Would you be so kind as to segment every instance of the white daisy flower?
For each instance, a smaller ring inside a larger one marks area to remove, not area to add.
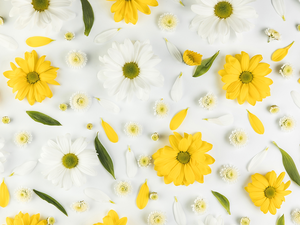
[[[133,122],[129,122],[125,124],[124,129],[125,134],[126,134],[130,137],[135,137],[139,136],[142,132],[142,126],[140,124]]]
[[[20,202],[29,202],[31,200],[33,192],[32,189],[27,188],[23,187],[21,187],[17,189],[14,194],[15,198]]]
[[[237,34],[248,31],[254,26],[248,20],[248,19],[257,17],[257,14],[254,8],[250,6],[246,6],[249,0],[199,0],[197,4],[191,6],[192,11],[198,15],[193,19],[190,25],[190,28],[197,28],[198,32],[198,35],[205,39],[207,38],[210,44],[214,43],[218,37],[223,43],[229,39],[231,31]]]
[[[87,211],[89,209],[89,205],[84,201],[83,200],[81,201],[74,202],[71,206],[71,210],[72,208],[75,212],[80,213]]]
[[[138,159],[137,161],[139,166],[140,167],[142,168],[143,167],[145,168],[151,165],[152,163],[152,157],[150,156],[145,155],[141,155]]]
[[[169,31],[171,32],[175,30],[177,26],[179,21],[178,20],[177,16],[171,13],[164,13],[159,17],[158,24],[159,28],[164,31]]]
[[[151,212],[148,217],[148,225],[165,225],[167,221],[167,219],[165,213],[160,211],[153,211],[155,212]]]
[[[220,175],[224,181],[228,182],[229,183],[235,183],[237,180],[239,176],[239,169],[236,167],[232,165],[223,165],[222,169],[220,171]]]
[[[158,200],[159,196],[157,192],[151,192],[149,198],[152,200]]]
[[[134,43],[130,40],[126,39],[123,44],[115,43],[112,44],[112,48],[108,49],[108,54],[103,57],[99,57],[102,67],[98,74],[98,79],[103,82],[103,88],[108,89],[109,95],[116,95],[117,99],[120,100],[126,99],[130,102],[134,95],[141,100],[146,100],[149,98],[150,90],[150,86],[162,87],[164,82],[164,77],[154,67],[161,61],[153,52],[149,41],[142,42],[136,41]]]
[[[14,137],[14,143],[19,147],[25,147],[32,142],[32,136],[30,132],[28,131],[21,131],[17,133],[16,133]]]
[[[4,164],[6,161],[6,157],[7,159],[8,153],[5,151],[1,149],[3,148],[5,144],[5,140],[1,137],[0,138],[0,174],[4,172]]]
[[[84,52],[73,50],[66,55],[66,62],[69,67],[75,69],[79,69],[83,68],[86,64],[88,59],[87,60],[87,56]]]
[[[53,225],[56,221],[54,217],[48,217],[47,220],[47,224],[49,225]]]
[[[167,103],[162,99],[160,100],[159,100],[155,102],[155,106],[153,107],[154,113],[154,115],[160,118],[163,118],[167,116],[169,111],[169,107]]]
[[[208,208],[208,204],[206,200],[207,199],[205,199],[201,197],[197,197],[194,201],[194,203],[192,206],[191,204],[193,212],[199,215],[202,215],[206,213]]]
[[[298,209],[296,209],[292,211],[291,214],[291,218],[292,222],[296,225],[300,225],[300,210]]]
[[[282,130],[285,131],[291,131],[295,128],[296,124],[296,122],[293,117],[287,116],[282,117],[279,121],[279,124]]]
[[[70,134],[65,134],[67,135],[57,137],[56,142],[50,139],[47,144],[42,149],[43,151],[39,160],[43,164],[45,164],[47,168],[42,172],[46,179],[50,180],[55,185],[65,189],[69,189],[74,185],[79,186],[86,181],[85,175],[94,176],[96,175],[96,171],[93,167],[100,164],[97,155],[96,150],[92,149],[86,149],[88,142],[82,137],[77,139],[72,143]]]
[[[151,135],[151,139],[154,141],[158,141],[159,139],[159,134],[156,132]]]
[[[76,111],[81,112],[87,111],[90,107],[91,105],[92,99],[87,93],[83,92],[77,92],[73,94],[70,99],[70,105],[72,109]]]
[[[293,75],[293,68],[291,64],[287,63],[283,65],[279,71],[280,74],[285,78],[291,78]]]
[[[240,221],[240,225],[250,225],[250,219],[247,217],[242,217]]]
[[[275,114],[279,112],[280,110],[280,109],[277,105],[273,105],[269,107],[271,108],[269,110],[271,114]]]
[[[9,13],[9,17],[18,17],[15,23],[15,28],[19,29],[23,29],[27,26],[33,27],[34,26],[50,31],[59,32],[65,20],[66,21],[75,18],[75,13],[69,10],[70,6],[73,1],[71,0],[15,0],[11,2],[13,6]]]
[[[64,39],[68,41],[70,41],[74,39],[75,37],[75,33],[71,32],[66,32],[64,35]]]
[[[265,34],[269,35],[268,36],[268,42],[275,40],[280,40],[281,38],[281,37],[280,33],[273,29],[268,28],[265,30]]]
[[[238,129],[233,131],[232,131],[231,135],[229,137],[230,143],[234,146],[238,148],[240,148],[246,146],[249,138],[248,137],[247,133],[242,129]]]
[[[132,187],[130,182],[126,181],[120,181],[116,183],[114,187],[114,190],[117,196],[122,197],[124,197],[130,195],[132,192]]]
[[[217,97],[211,93],[206,94],[204,97],[203,97],[199,99],[199,103],[204,109],[211,110],[215,108],[217,103]]]

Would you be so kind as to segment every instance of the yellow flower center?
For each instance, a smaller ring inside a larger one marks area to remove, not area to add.
[[[206,203],[203,201],[198,202],[195,206],[197,211],[204,211],[206,208]]]
[[[55,218],[53,217],[49,217],[47,220],[48,224],[53,225],[55,222]]]
[[[25,134],[20,134],[18,138],[18,142],[24,144],[28,142],[29,137]]]
[[[154,141],[158,141],[159,139],[159,137],[158,133],[154,132],[156,133],[154,133],[151,135],[151,139]]]
[[[49,6],[49,2],[51,1],[47,0],[32,0],[32,1],[31,5],[32,4],[34,9],[39,12],[41,12],[47,10]]]
[[[137,125],[131,125],[128,129],[131,134],[137,134],[138,133],[138,129],[139,129]]]
[[[253,79],[253,74],[251,72],[247,71],[243,71],[240,75],[239,78],[242,82],[242,83],[246,84],[250,83]]]
[[[140,70],[138,66],[135,62],[131,62],[129,63],[125,63],[125,65],[123,67],[123,74],[126,78],[133,79],[137,77],[140,73]]]
[[[78,161],[79,161],[77,156],[76,155],[72,153],[67,153],[69,154],[65,154],[62,159],[62,163],[67,169],[71,169],[76,167],[78,165]]]
[[[269,198],[270,199],[274,197],[275,197],[276,191],[276,189],[274,187],[271,186],[267,187],[264,191],[265,197]]]
[[[232,169],[228,169],[225,173],[225,177],[231,180],[231,179],[235,179],[237,176],[237,171],[236,171]]]
[[[77,104],[80,106],[86,105],[85,104],[85,99],[83,97],[79,97],[77,100]]]
[[[139,162],[141,166],[148,166],[150,164],[150,160],[149,157],[145,156],[146,157],[142,157]]]
[[[225,19],[231,16],[233,12],[233,8],[231,4],[229,2],[225,1],[220,1],[222,2],[219,2],[215,5],[214,10],[215,15],[221,19]]]
[[[39,74],[38,73],[33,71],[34,72],[29,72],[27,75],[27,79],[28,83],[33,84],[34,84],[38,81],[40,80]]]
[[[191,156],[190,155],[187,151],[183,152],[185,151],[180,151],[177,156],[177,160],[181,163],[183,164],[187,164],[190,160]]]
[[[128,186],[123,184],[122,184],[119,189],[121,191],[119,192],[126,193],[128,192]]]
[[[93,126],[93,124],[92,123],[88,123],[87,125],[87,129],[92,130]]]

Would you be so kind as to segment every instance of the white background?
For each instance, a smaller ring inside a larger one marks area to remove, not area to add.
[[[252,157],[266,147],[270,147],[267,159],[254,171],[264,174],[274,169],[278,174],[284,171],[279,150],[270,142],[275,141],[291,155],[300,169],[299,139],[300,115],[290,96],[290,91],[299,89],[299,35],[296,26],[300,21],[299,15],[300,3],[296,0],[286,0],[287,12],[285,23],[275,12],[269,0],[262,0],[252,3],[260,17],[252,20],[256,28],[244,34],[243,40],[237,40],[233,35],[227,44],[219,44],[209,45],[205,40],[201,40],[194,31],[189,30],[189,23],[195,15],[189,8],[195,1],[185,1],[186,8],[171,0],[161,0],[158,7],[151,7],[152,15],[145,15],[140,13],[137,25],[114,22],[110,9],[112,2],[91,0],[95,15],[95,23],[89,37],[83,36],[83,26],[80,1],[74,1],[72,7],[78,16],[71,21],[66,22],[60,32],[48,36],[57,40],[47,46],[35,49],[40,56],[46,55],[53,65],[60,68],[57,79],[61,86],[51,86],[54,96],[31,107],[26,100],[15,100],[11,88],[6,85],[7,79],[0,75],[0,117],[8,115],[13,121],[8,125],[0,124],[0,135],[6,139],[5,149],[10,155],[5,165],[5,171],[0,178],[4,176],[12,197],[16,187],[23,186],[33,188],[51,195],[61,203],[69,214],[68,218],[54,207],[35,196],[29,204],[19,204],[13,196],[7,208],[0,209],[0,224],[4,223],[7,216],[12,217],[20,211],[32,213],[41,213],[42,217],[54,216],[59,224],[93,224],[101,221],[110,209],[116,210],[120,217],[128,216],[128,225],[146,224],[149,213],[155,210],[165,211],[168,218],[168,224],[175,224],[172,211],[173,197],[177,196],[187,216],[189,225],[194,225],[207,216],[196,216],[191,209],[191,205],[196,197],[200,195],[206,198],[210,204],[208,213],[223,216],[226,225],[239,224],[239,219],[243,216],[249,216],[252,225],[273,224],[284,213],[286,217],[286,224],[291,224],[290,211],[299,206],[300,187],[293,182],[290,187],[292,194],[288,196],[276,216],[269,214],[265,215],[253,204],[244,188],[250,181],[250,174],[245,168]],[[97,169],[98,173],[97,177],[88,177],[85,185],[66,191],[53,186],[50,181],[45,180],[40,172],[46,167],[39,164],[31,174],[23,177],[7,177],[15,167],[26,161],[39,158],[42,146],[49,140],[69,132],[74,139],[84,135],[90,143],[88,147],[92,149],[96,132],[99,131],[101,140],[113,159],[117,180],[129,180],[126,174],[125,153],[129,143],[137,158],[141,154],[152,154],[165,145],[169,145],[168,138],[171,133],[169,123],[173,115],[185,107],[190,107],[187,118],[177,131],[191,133],[201,131],[204,140],[213,144],[213,148],[209,153],[217,160],[212,166],[212,174],[206,176],[204,184],[196,183],[187,187],[176,187],[172,184],[164,185],[163,178],[157,177],[153,167],[139,170],[137,176],[130,180],[133,186],[133,192],[129,197],[119,198],[114,194],[113,187],[115,182],[100,164]],[[94,96],[108,98],[115,101],[114,97],[109,97],[97,79],[96,75],[100,68],[98,56],[103,56],[112,44],[98,45],[93,44],[93,38],[99,33],[106,30],[119,27],[123,28],[113,40],[121,42],[126,38],[143,41],[149,39],[156,54],[163,60],[156,68],[165,76],[164,88],[153,88],[148,102],[142,102],[136,99],[130,104],[123,102],[116,103],[122,108],[119,115],[109,114],[95,100],[87,113],[76,113],[70,109],[66,112],[59,111],[58,104],[66,102],[74,92],[85,91]],[[236,101],[226,99],[223,84],[217,72],[222,69],[225,62],[225,55],[239,53],[243,50],[251,55],[262,54],[265,62],[269,63],[274,71],[268,76],[275,82],[271,87],[271,96],[265,99],[254,107],[246,103],[240,106]],[[21,47],[16,51],[10,51],[1,47],[0,56],[0,73],[10,69],[9,63],[17,57],[24,57],[24,52],[33,50],[24,43],[29,36],[46,35],[40,30],[16,30],[12,27],[16,19],[7,17],[12,6],[9,1],[0,1],[0,13],[5,19],[5,24],[0,28],[0,32],[14,37]],[[163,37],[167,38],[179,48],[182,52],[187,49],[201,53],[205,59],[220,49],[220,54],[209,72],[200,78],[192,78],[193,68],[177,62],[169,55]],[[156,201],[150,201],[145,209],[139,210],[134,202],[140,186],[147,177],[150,191],[157,191],[160,199]],[[86,52],[89,60],[86,67],[81,70],[68,69],[64,59],[67,52],[74,49]],[[157,25],[157,21],[160,15],[166,12],[171,12],[177,15],[180,21],[178,28],[174,33],[165,33],[160,31]],[[63,127],[51,127],[36,123],[27,116],[25,110],[36,110],[50,115],[62,123]],[[243,128],[248,132],[250,140],[247,147],[239,150],[230,145],[228,137],[233,129]],[[220,166],[230,163],[237,166],[240,170],[241,176],[236,184],[226,184],[219,176]],[[82,191],[87,187],[96,187],[107,193],[117,205],[101,204],[88,199]],[[179,72],[183,72],[184,80],[184,95],[181,101],[175,104],[170,97],[170,90]],[[13,142],[13,134],[24,129],[33,133],[33,142],[25,149],[18,149]],[[236,119],[231,127],[220,127],[202,120],[202,118],[220,116],[231,112]],[[143,127],[143,135],[136,139],[130,139],[123,133],[123,125],[129,121],[139,122]],[[218,98],[217,108],[212,111],[203,110],[198,104],[198,99],[211,90]],[[153,116],[154,102],[163,97],[170,106],[169,117],[161,120]],[[292,115],[298,122],[298,126],[292,133],[285,133],[280,130],[278,120],[285,115]],[[259,135],[253,131],[248,121],[246,109],[258,116],[265,125],[265,135]],[[109,142],[100,124],[100,117],[112,125],[119,135],[120,141],[116,144]],[[296,41],[286,58],[281,62],[275,63],[270,60],[272,52],[278,48],[288,46],[292,41]],[[90,211],[78,215],[70,209],[71,202],[85,199],[90,205]],[[213,196],[211,190],[217,191],[223,194],[230,200],[232,216],[228,215],[225,210]],[[294,76],[289,81],[277,73],[281,65],[286,62],[293,63],[295,71]],[[263,33],[266,28],[277,29],[282,35],[282,41],[267,43],[267,36]],[[66,31],[76,32],[76,38],[70,42],[64,41],[63,36]],[[277,104],[281,110],[276,116],[269,113],[269,105]],[[150,134],[156,131],[162,136],[158,142],[151,141]],[[91,131],[85,128],[87,123],[93,123],[95,128]],[[287,175],[283,181],[289,181]]]

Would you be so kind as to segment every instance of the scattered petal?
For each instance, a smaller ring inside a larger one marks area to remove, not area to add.
[[[7,186],[4,181],[4,178],[0,186],[0,207],[4,208],[9,204],[10,196]]]
[[[262,123],[259,119],[258,117],[251,113],[247,110],[248,114],[248,117],[251,125],[254,131],[259,134],[264,134],[264,127]]]
[[[127,174],[129,178],[132,178],[136,176],[138,168],[136,159],[133,152],[130,147],[129,145],[128,148],[128,149],[126,153],[126,158],[127,170]]]
[[[182,75],[182,71],[178,77],[177,77],[173,86],[171,90],[171,97],[173,101],[177,102],[181,100],[183,95],[183,90]]]
[[[102,32],[97,35],[96,36],[94,40],[94,43],[97,44],[102,44],[111,40],[122,28],[114,28],[116,29],[112,29],[105,31]]]
[[[106,99],[100,98],[95,97],[95,98],[102,107],[106,109],[106,110],[115,114],[117,114],[121,111],[120,110],[119,106],[118,106],[114,103],[111,101]]]
[[[286,19],[285,18],[286,10],[284,0],[272,0],[272,4],[275,10],[280,17],[281,15],[281,18],[285,21]]]
[[[0,34],[0,45],[2,45],[2,46],[7,48],[11,50],[15,50],[18,49],[18,43],[11,37],[6,35]]]
[[[175,195],[175,200],[173,206],[173,210],[175,221],[176,221],[178,225],[185,225],[187,224],[186,219],[186,217],[181,205],[178,201],[177,197]]]
[[[27,175],[27,174],[31,173],[36,166],[38,162],[37,160],[30,160],[32,161],[28,161],[17,167],[13,170],[10,176],[16,175],[21,176]]]
[[[100,190],[95,188],[86,188],[84,191],[85,195],[90,198],[94,200],[95,201],[105,203],[111,203],[115,204],[110,198],[109,196]]]
[[[117,143],[119,139],[117,134],[111,126],[101,118],[101,122],[102,120],[101,124],[109,140],[114,143]]]
[[[177,60],[177,61],[182,63],[183,60],[182,55],[181,53],[175,45],[170,42],[165,38],[165,41],[169,52],[173,58]]]
[[[293,100],[295,104],[299,109],[300,107],[300,93],[296,91],[291,91],[290,93]]]
[[[182,110],[175,115],[172,119],[170,123],[170,128],[171,130],[175,130],[181,125],[185,118],[187,114],[187,112],[189,108]]]
[[[137,197],[136,202],[138,208],[141,209],[145,208],[148,202],[149,198],[149,188],[147,184],[147,179],[144,184],[141,187]]]
[[[271,60],[272,58],[272,60],[277,62],[282,60],[288,53],[288,51],[290,48],[294,43],[294,40],[291,44],[284,48],[277,49],[272,55]]]
[[[56,41],[52,39],[47,37],[39,36],[34,36],[32,37],[31,37],[26,40],[26,44],[31,47],[39,47],[44,46],[49,44],[53,41]]]
[[[234,121],[234,118],[232,114],[226,114],[226,115],[215,118],[206,118],[202,119],[205,120],[209,122],[214,123],[221,126],[227,126],[231,125]]]
[[[259,165],[262,163],[267,155],[268,151],[269,148],[265,148],[265,149],[254,156],[251,160],[247,168],[248,171],[251,172]]]

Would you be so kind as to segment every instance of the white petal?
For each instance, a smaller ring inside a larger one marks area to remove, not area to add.
[[[132,178],[136,176],[138,168],[136,159],[133,152],[129,146],[128,147],[128,151],[126,153],[126,158],[127,170],[127,174],[129,178]]]
[[[182,63],[182,55],[181,53],[175,45],[170,42],[165,38],[165,41],[169,52],[177,61]]]
[[[18,47],[18,43],[11,37],[6,35],[0,34],[0,45],[1,45],[11,50],[16,50]]]
[[[214,123],[218,125],[224,126],[228,126],[232,124],[234,122],[234,118],[232,114],[226,114],[226,115],[215,118],[208,118],[202,119],[212,123]]]
[[[286,12],[284,0],[272,0],[272,4],[274,8],[277,13],[277,14],[281,16],[284,21],[285,19],[285,14]]]
[[[182,73],[180,73],[180,74],[176,79],[174,84],[171,90],[171,97],[173,101],[177,102],[181,100],[183,95],[183,90],[182,77]]]
[[[17,175],[22,176],[28,174],[33,171],[33,170],[36,166],[38,162],[37,160],[31,160],[33,161],[28,161],[17,167],[12,171],[12,175]]]
[[[102,44],[106,42],[111,40],[118,32],[119,30],[120,32],[121,28],[114,28],[116,29],[111,29],[98,34],[95,38],[94,41],[95,44]]]
[[[254,156],[251,160],[247,168],[247,170],[250,172],[254,170],[252,169],[255,169],[258,165],[262,163],[266,156],[268,152],[268,148],[265,149]]]
[[[85,195],[90,198],[94,200],[95,201],[105,203],[113,203],[108,195],[101,191],[101,190],[94,188],[86,188],[84,191]]]
[[[0,137],[0,149],[2,149],[4,147],[5,143],[5,142],[4,138]]]
[[[295,91],[291,91],[291,93],[290,93],[293,100],[295,104],[299,109],[300,107],[300,93]]]
[[[181,205],[178,201],[176,197],[175,196],[175,200],[173,206],[173,210],[175,221],[176,221],[178,225],[186,225],[186,217]]]
[[[109,100],[101,98],[95,98],[97,99],[99,104],[108,111],[113,113],[118,114],[120,111],[119,105],[118,107],[116,104]]]

